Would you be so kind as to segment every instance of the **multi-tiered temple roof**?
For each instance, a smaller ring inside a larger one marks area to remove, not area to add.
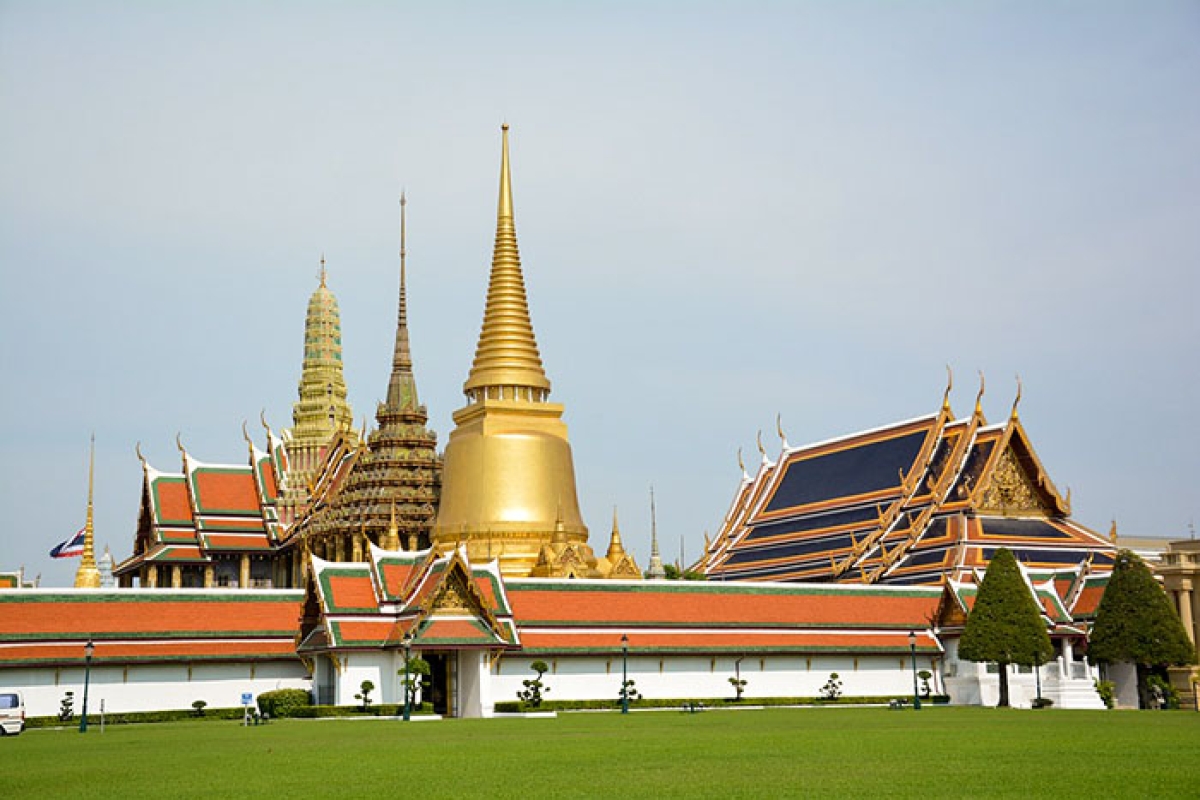
[[[127,587],[136,576],[142,586],[193,587],[223,585],[246,587],[253,582],[265,585],[282,582],[271,561],[285,531],[276,508],[280,498],[280,476],[287,472],[286,449],[267,431],[267,450],[260,450],[247,438],[249,456],[246,464],[208,464],[193,458],[179,442],[182,465],[180,472],[163,472],[153,467],[142,457],[143,487],[133,554],[113,570]]]
[[[978,401],[972,415],[955,419],[946,401],[939,413],[812,445],[784,448],[775,462],[765,455],[755,477],[745,474],[722,527],[696,567],[713,580],[824,581],[903,584],[940,584],[944,579],[967,580],[984,571],[997,547],[1008,547],[1028,569],[1049,573],[1108,567],[1116,548],[1108,541],[1071,519],[1069,499],[1058,492],[1035,452],[1014,406],[1009,419],[995,425],[987,422]]]

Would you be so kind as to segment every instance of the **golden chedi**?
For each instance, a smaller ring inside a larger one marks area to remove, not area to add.
[[[474,361],[463,388],[468,404],[452,415],[456,426],[446,445],[440,509],[431,536],[433,545],[442,553],[464,543],[473,562],[497,559],[505,576],[527,576],[533,571],[545,544],[576,545],[569,549],[583,557],[578,577],[597,576],[594,557],[587,545],[588,531],[580,516],[572,456],[561,404],[549,403],[550,383],[544,371],[532,327],[516,239],[509,162],[508,125],[504,125],[497,226],[485,313]]]

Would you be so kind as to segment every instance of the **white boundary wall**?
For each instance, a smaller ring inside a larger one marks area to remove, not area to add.
[[[911,696],[914,688],[911,657],[894,655],[815,655],[810,657],[783,655],[747,655],[739,659],[733,656],[669,655],[630,655],[626,665],[629,679],[635,680],[635,689],[646,699],[732,698],[735,693],[730,681],[737,673],[746,682],[743,697],[749,701],[757,697],[818,697],[832,673],[838,673],[843,696]],[[515,701],[524,681],[536,676],[530,665],[539,659],[551,667],[543,677],[547,700],[617,700],[622,677],[622,656],[534,656],[511,654],[491,664],[491,702]],[[931,670],[929,657],[918,655],[917,670]]]
[[[103,700],[105,713],[183,709],[190,709],[195,700],[204,700],[210,708],[240,707],[242,693],[249,692],[256,697],[259,693],[282,688],[311,689],[306,669],[299,660],[262,662],[170,664],[92,665],[87,698],[89,717],[98,717]],[[84,668],[80,667],[7,667],[0,670],[0,688],[15,688],[24,694],[27,716],[56,716],[66,691],[74,692],[74,711],[77,719],[82,712],[84,691]]]

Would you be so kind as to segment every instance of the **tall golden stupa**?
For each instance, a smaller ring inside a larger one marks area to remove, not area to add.
[[[472,561],[498,559],[503,575],[526,576],[554,553],[569,553],[568,575],[597,576],[596,559],[587,545],[588,531],[579,512],[572,455],[562,415],[565,407],[548,401],[551,385],[544,371],[531,322],[515,232],[509,156],[508,126],[504,124],[496,236],[485,313],[473,364],[463,389],[468,403],[452,415],[456,426],[446,444],[441,502],[430,540],[441,553],[465,543]],[[564,574],[561,568],[544,574]]]

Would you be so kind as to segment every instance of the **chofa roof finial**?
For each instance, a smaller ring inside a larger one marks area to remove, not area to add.
[[[951,367],[948,363],[945,368],[947,373],[947,384],[944,392],[942,408],[944,413],[949,414],[950,412],[950,406],[949,399],[953,386],[953,372]]]

